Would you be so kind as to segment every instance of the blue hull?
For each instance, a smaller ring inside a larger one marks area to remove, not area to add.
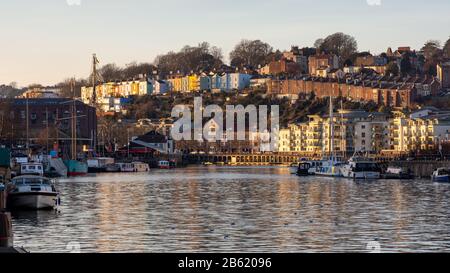
[[[433,182],[446,183],[450,183],[450,176],[441,176],[437,177],[433,177]]]

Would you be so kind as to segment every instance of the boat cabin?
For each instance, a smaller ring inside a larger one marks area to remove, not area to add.
[[[20,174],[23,175],[34,175],[43,176],[44,174],[44,169],[42,164],[40,163],[25,163],[20,165]]]
[[[119,165],[120,172],[134,172],[134,167],[132,163],[117,163],[118,167]]]
[[[166,161],[162,160],[164,161],[159,161],[158,163],[158,167],[162,169],[169,169],[174,167],[174,164],[173,163],[169,161]]]
[[[310,174],[311,164],[312,163],[306,162],[302,162],[304,163],[299,163],[297,173],[298,176],[308,176]]]
[[[11,183],[16,186],[31,185],[47,185],[45,186],[51,185],[49,186],[53,185],[52,181],[50,179],[43,177],[36,176],[24,175],[25,176],[20,176],[16,177],[11,180]]]
[[[150,168],[148,164],[140,162],[134,162],[132,163],[134,172],[149,172],[150,170]]]
[[[439,168],[438,170],[437,168],[436,174],[439,176],[450,176],[450,169],[444,168]]]

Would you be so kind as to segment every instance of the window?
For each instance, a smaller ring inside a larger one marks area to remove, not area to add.
[[[362,134],[362,138],[365,138],[366,137],[366,133],[364,131]]]

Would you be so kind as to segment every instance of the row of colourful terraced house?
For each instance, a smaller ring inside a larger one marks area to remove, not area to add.
[[[195,74],[184,76],[171,76],[167,79],[163,80],[146,78],[134,80],[102,83],[97,85],[95,89],[95,96],[94,98],[93,86],[85,86],[81,88],[81,99],[86,103],[94,102],[91,100],[95,98],[94,103],[102,103],[105,99],[116,98],[127,98],[132,96],[159,95],[171,92],[185,92],[208,91],[229,92],[242,90],[249,87],[252,76],[251,74],[238,73],[208,74],[204,73],[199,75]]]

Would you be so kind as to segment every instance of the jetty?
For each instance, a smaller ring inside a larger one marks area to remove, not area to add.
[[[257,154],[192,154],[183,156],[183,161],[189,164],[199,164],[207,162],[209,163],[221,165],[248,166],[253,166],[288,165],[297,164],[305,160],[320,160],[324,156],[320,154],[302,153],[304,154],[288,153],[261,153]],[[431,177],[432,173],[438,168],[446,167],[450,168],[450,160],[432,159],[420,159],[420,158],[409,160],[385,156],[379,156],[374,158],[374,160],[386,168],[390,165],[401,167],[409,168],[417,178],[427,178]]]

